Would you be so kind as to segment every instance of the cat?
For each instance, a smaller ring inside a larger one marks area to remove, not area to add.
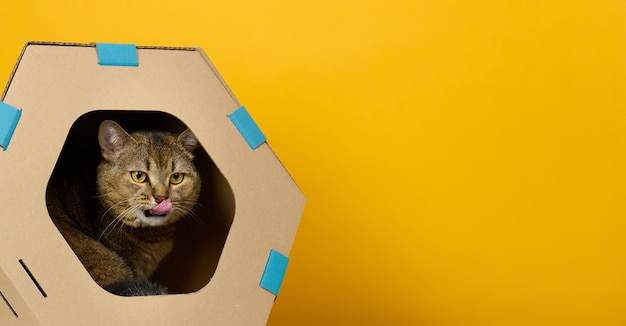
[[[128,133],[115,121],[105,120],[99,125],[98,140],[101,158],[96,168],[81,170],[81,164],[70,164],[56,172],[51,179],[47,192],[48,209],[54,223],[96,283],[111,293],[124,296],[132,296],[166,294],[168,290],[163,286],[149,281],[155,270],[173,248],[176,223],[192,211],[200,194],[201,183],[200,176],[193,163],[195,149],[199,141],[189,129],[177,135],[165,132],[147,131]],[[80,160],[80,154],[74,154],[76,160]],[[94,189],[97,195],[88,196]]]

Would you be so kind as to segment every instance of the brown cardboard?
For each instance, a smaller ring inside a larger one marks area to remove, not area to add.
[[[23,111],[8,150],[0,153],[1,186],[0,191],[0,293],[0,321],[2,325],[264,325],[276,296],[258,286],[271,248],[288,256],[305,202],[303,195],[266,142],[253,151],[228,118],[240,105],[201,49],[138,47],[139,67],[99,66],[95,45],[48,43],[26,44],[1,100]],[[81,133],[108,115],[132,125],[139,119],[155,120],[160,127],[172,118],[191,129],[208,155],[200,164],[208,173],[211,186],[203,189],[201,219],[218,219],[200,226],[193,225],[180,232],[188,241],[176,248],[186,254],[175,253],[159,273],[159,278],[168,281],[178,294],[144,297],[118,297],[103,290],[92,280],[49,217],[45,201],[46,188],[63,148],[80,147],[89,136]],[[193,259],[181,273],[180,266]],[[74,138],[67,140],[73,126]]]

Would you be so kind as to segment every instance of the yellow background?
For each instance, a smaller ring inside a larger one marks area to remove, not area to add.
[[[450,0],[406,1],[307,0],[303,1],[53,1],[0,1],[0,81],[6,82],[24,43],[30,40],[134,43],[141,45],[202,46],[268,137],[269,142],[307,196],[308,204],[293,248],[287,275],[268,325],[626,325],[626,21],[626,1],[454,1]]]

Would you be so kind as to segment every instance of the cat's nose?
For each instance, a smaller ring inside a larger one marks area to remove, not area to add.
[[[160,204],[162,201],[167,199],[167,197],[165,196],[156,196],[155,199],[157,204]]]

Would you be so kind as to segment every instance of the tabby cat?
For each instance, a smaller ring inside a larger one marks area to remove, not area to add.
[[[48,209],[55,224],[96,283],[112,293],[125,296],[165,294],[167,289],[151,282],[149,278],[173,248],[176,223],[193,209],[199,196],[201,183],[199,174],[193,163],[193,152],[198,142],[190,129],[176,135],[164,132],[134,132],[129,134],[115,122],[107,120],[100,124],[98,139],[102,159],[94,171],[78,172],[81,168],[74,167],[62,169],[51,179],[47,193]],[[95,180],[90,181],[89,174],[95,174]],[[89,195],[91,189],[95,190],[97,196]]]

